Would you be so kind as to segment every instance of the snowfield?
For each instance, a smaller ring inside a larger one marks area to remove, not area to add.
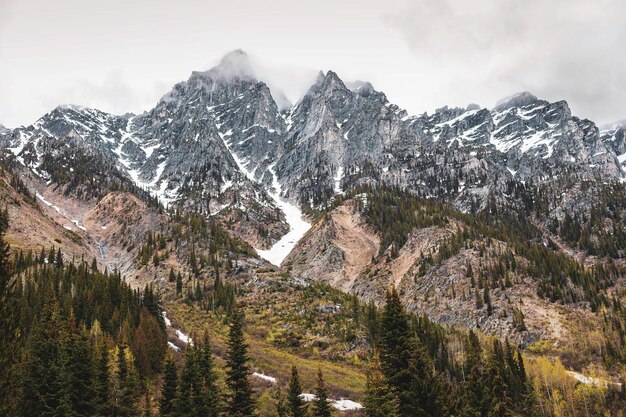
[[[304,220],[301,212],[299,208],[283,200],[280,195],[282,190],[280,184],[277,179],[274,169],[275,163],[268,167],[272,175],[272,190],[269,194],[279,208],[284,212],[287,222],[290,227],[290,231],[286,234],[268,250],[257,250],[257,253],[264,259],[277,266],[281,264],[297,243],[306,233],[311,228],[311,224]]]

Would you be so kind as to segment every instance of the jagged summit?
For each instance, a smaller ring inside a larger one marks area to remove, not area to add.
[[[345,82],[345,86],[353,92],[358,94],[365,95],[373,94],[377,92],[371,83],[366,81],[356,80],[357,81]]]
[[[324,93],[328,94],[335,90],[345,91],[349,90],[344,83],[336,73],[330,70],[325,73],[322,71],[319,72],[314,83],[310,87],[307,94]]]
[[[344,82],[334,71],[321,72],[302,99],[294,107],[259,74],[255,74],[254,62],[240,49],[224,56],[216,66],[204,72],[194,72],[188,80],[176,84],[154,108],[138,116],[117,116],[75,106],[61,106],[30,127],[0,134],[6,147],[41,173],[41,157],[56,147],[55,139],[78,143],[100,153],[140,187],[156,195],[165,203],[181,203],[210,215],[235,207],[248,212],[254,204],[263,211],[272,212],[275,202],[268,193],[280,186],[280,196],[292,204],[320,208],[333,196],[360,184],[391,184],[407,188],[421,196],[448,199],[463,210],[484,206],[490,194],[506,200],[505,179],[548,181],[565,172],[571,172],[579,178],[604,177],[622,179],[626,152],[622,132],[600,134],[592,122],[573,117],[565,101],[551,103],[525,91],[502,100],[492,111],[474,104],[463,107],[442,107],[432,114],[409,117],[404,110],[389,102],[384,94],[365,81]],[[248,202],[240,202],[243,194]]]
[[[529,92],[520,92],[502,99],[497,102],[495,108],[494,106],[494,111],[502,111],[514,107],[523,107],[534,103],[540,100],[536,96]]]
[[[250,59],[247,53],[240,49],[237,49],[226,54],[220,61],[218,65],[205,72],[204,74],[212,78],[224,81],[228,81],[233,79],[250,80],[256,80],[256,74],[250,61]]]

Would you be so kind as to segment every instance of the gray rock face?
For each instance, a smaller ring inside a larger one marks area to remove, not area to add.
[[[490,198],[516,204],[509,191],[511,183],[555,183],[557,178],[616,180],[624,178],[626,147],[623,124],[601,132],[593,122],[574,117],[565,101],[550,103],[529,93],[521,93],[500,102],[491,110],[472,104],[464,108],[442,108],[429,115],[410,116],[367,82],[344,83],[334,72],[321,73],[305,95],[296,105],[289,107],[279,92],[272,93],[266,84],[257,79],[253,68],[243,51],[234,51],[223,58],[219,65],[205,72],[193,72],[188,80],[177,84],[150,110],[140,115],[115,116],[95,110],[69,106],[58,107],[30,126],[0,132],[0,143],[11,150],[23,163],[43,177],[42,160],[44,156],[64,154],[69,146],[97,155],[138,186],[157,196],[164,203],[178,203],[210,215],[233,208],[250,211],[261,219],[278,209],[269,192],[281,191],[281,197],[293,203],[315,208],[321,207],[334,195],[359,184],[383,184],[407,187],[420,196],[447,200],[464,210],[474,210],[485,206]],[[273,189],[276,179],[280,190]]]
[[[621,165],[622,171],[626,172],[626,121],[618,123],[611,127],[600,132],[601,140],[612,154],[616,155],[619,163]]]

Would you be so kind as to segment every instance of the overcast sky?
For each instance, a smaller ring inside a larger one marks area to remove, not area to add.
[[[149,108],[176,82],[187,79],[192,70],[207,70],[229,51],[239,47],[249,53],[295,102],[317,70],[335,70],[343,80],[369,80],[391,100],[415,115],[444,105],[463,106],[473,102],[490,108],[501,98],[526,89],[547,100],[567,99],[574,113],[603,124],[626,118],[626,2],[615,0],[342,0],[255,0],[0,0],[0,123],[13,127],[30,123],[59,104],[79,104],[117,113],[140,112]]]

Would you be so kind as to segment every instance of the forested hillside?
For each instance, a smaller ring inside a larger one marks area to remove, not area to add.
[[[210,310],[215,318],[222,317],[227,328],[225,349],[218,357],[210,336],[216,329],[208,328],[180,353],[167,347],[167,334],[160,296],[152,287],[134,291],[116,272],[99,271],[96,263],[83,260],[67,261],[59,249],[49,248],[37,253],[10,252],[4,242],[0,261],[2,324],[3,412],[9,415],[34,416],[136,416],[143,415],[182,416],[252,416],[260,409],[263,415],[298,415],[327,416],[334,412],[323,399],[330,395],[323,374],[334,372],[320,367],[314,384],[307,379],[306,385],[318,396],[311,404],[306,403],[296,359],[286,387],[282,391],[276,386],[268,392],[252,383],[251,364],[256,362],[249,349],[250,335],[243,312],[259,311],[239,289],[231,288],[226,304],[219,275],[213,282],[213,303],[207,303],[206,290],[190,288],[185,297],[193,309]],[[588,407],[587,415],[618,415],[626,404],[625,392],[616,385],[578,386],[556,365],[541,357],[524,355],[509,342],[437,325],[426,318],[407,314],[396,291],[391,290],[381,310],[353,301],[352,313],[336,323],[355,322],[354,332],[366,335],[360,368],[367,378],[362,397],[365,416],[523,415],[528,416],[575,415],[583,407]],[[3,234],[8,225],[7,212],[0,214]],[[299,352],[292,335],[287,349]],[[292,322],[297,316],[296,312],[285,320]]]

